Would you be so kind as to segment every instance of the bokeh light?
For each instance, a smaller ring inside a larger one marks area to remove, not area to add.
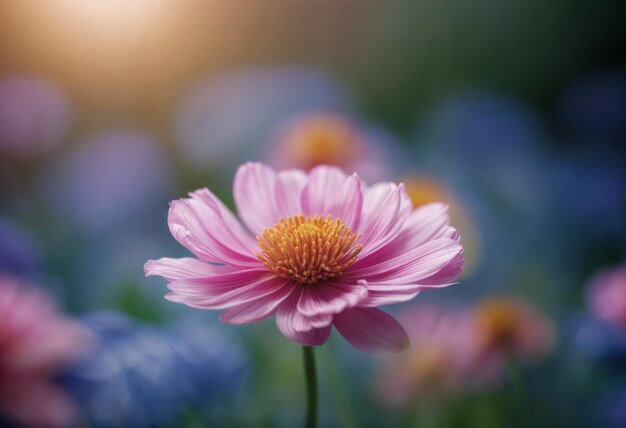
[[[54,149],[63,142],[69,130],[71,115],[70,103],[60,89],[51,83],[34,77],[17,75],[0,78],[0,150],[10,151],[24,156],[44,154]]]
[[[143,221],[140,217],[163,204],[163,196],[168,194],[174,182],[173,171],[167,159],[152,136],[144,131],[132,129],[119,129],[93,135],[78,143],[78,147],[66,157],[51,165],[50,169],[42,176],[41,193],[53,212],[67,217],[86,231],[100,232],[130,221]]]

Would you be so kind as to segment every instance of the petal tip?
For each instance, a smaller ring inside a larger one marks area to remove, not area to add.
[[[145,263],[143,268],[144,272],[144,274],[146,277],[155,275],[153,272],[154,265],[156,261],[151,259],[152,260],[149,260]]]

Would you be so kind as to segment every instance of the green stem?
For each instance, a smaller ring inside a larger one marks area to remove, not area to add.
[[[317,382],[315,360],[314,348],[309,346],[303,346],[303,352],[304,366],[306,382],[307,400],[307,407],[306,428],[317,428],[317,411],[318,403]]]
[[[514,355],[510,351],[507,355],[507,366],[518,400],[523,403],[523,405],[528,413],[531,425],[539,428],[538,419],[534,410],[530,396],[519,365]]]

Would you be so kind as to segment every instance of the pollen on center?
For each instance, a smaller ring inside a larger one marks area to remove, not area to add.
[[[284,219],[280,219],[278,223],[271,227],[263,230],[262,234],[256,238],[262,251],[255,255],[266,267],[276,274],[284,278],[291,279],[300,284],[314,284],[318,282],[341,276],[344,271],[357,260],[357,256],[362,249],[362,245],[356,243],[361,236],[356,234],[338,218],[333,220],[331,216],[323,217],[319,215],[308,216],[298,215]]]

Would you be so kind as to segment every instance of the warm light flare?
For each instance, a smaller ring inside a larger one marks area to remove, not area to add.
[[[148,29],[167,2],[148,0],[62,0],[54,3],[53,12],[67,24],[89,33],[96,34],[100,37],[112,40],[136,36]]]

